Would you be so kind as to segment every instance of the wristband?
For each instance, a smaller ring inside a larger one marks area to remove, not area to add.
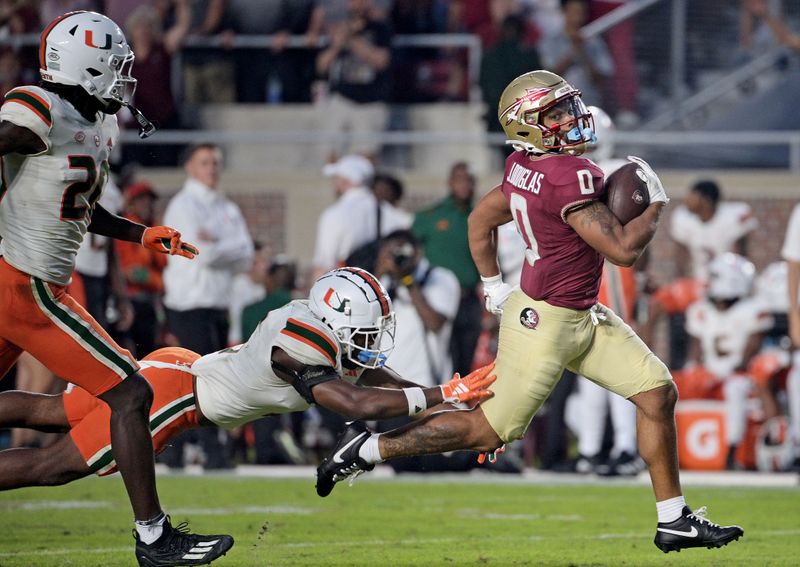
[[[494,276],[480,276],[480,278],[485,287],[491,288],[497,285],[502,283],[502,274],[498,274]]]
[[[408,415],[413,416],[427,409],[427,402],[424,391],[421,387],[415,387],[411,388],[403,388],[402,390],[406,397],[408,402],[409,411]]]

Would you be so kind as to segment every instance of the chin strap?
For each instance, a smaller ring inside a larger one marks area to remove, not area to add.
[[[145,139],[155,133],[157,129],[154,123],[147,119],[137,108],[130,104],[125,104],[125,105],[134,117],[140,128],[139,135],[140,139]]]

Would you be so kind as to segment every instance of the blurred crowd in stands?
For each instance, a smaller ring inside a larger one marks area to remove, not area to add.
[[[72,9],[96,9],[121,23],[136,55],[137,107],[164,128],[184,127],[192,105],[208,103],[312,103],[322,106],[332,129],[371,132],[386,122],[386,104],[468,99],[472,79],[476,80],[488,109],[488,129],[499,130],[493,111],[506,83],[523,72],[542,67],[554,70],[583,91],[585,102],[609,108],[619,127],[632,128],[639,120],[633,20],[616,26],[610,34],[584,39],[580,28],[625,3],[621,0],[7,0],[0,2],[0,35],[38,33],[42,23]],[[403,179],[379,169],[378,143],[329,148],[330,163],[321,171],[330,180],[337,199],[319,218],[311,277],[297,273],[297,262],[264,243],[253,242],[239,207],[218,190],[223,166],[221,148],[208,142],[187,148],[179,158],[177,150],[127,146],[120,162],[185,167],[186,184],[167,204],[159,203],[159,189],[140,176],[120,175],[109,183],[100,202],[105,208],[146,224],[168,223],[202,249],[197,261],[179,266],[140,247],[91,235],[80,251],[71,292],[116,339],[140,358],[160,346],[179,345],[204,354],[245,341],[270,311],[302,297],[315,277],[340,264],[358,265],[373,271],[389,289],[397,316],[396,348],[387,362],[405,378],[430,386],[491,361],[496,344],[497,320],[483,310],[479,276],[470,256],[466,222],[476,196],[475,177],[467,162],[445,164],[441,172],[448,196],[416,212],[402,209]],[[787,291],[793,274],[795,296],[800,269],[800,206],[792,215],[781,257],[757,275],[748,257],[747,240],[758,225],[747,204],[728,201],[712,179],[697,181],[670,217],[670,235],[680,246],[675,282],[653,281],[645,263],[628,272],[606,274],[607,281],[619,281],[617,307],[651,347],[663,341],[683,399],[719,400],[725,405],[725,468],[756,468],[756,427],[789,412],[789,425],[769,428],[758,440],[769,449],[773,468],[796,467],[800,432],[800,312]],[[636,474],[643,469],[630,440],[635,431],[601,408],[602,426],[587,437],[578,395],[594,403],[600,395],[574,376],[565,376],[526,436],[493,466],[504,472],[519,472],[524,466],[602,474]],[[172,468],[198,462],[211,470],[241,463],[312,463],[329,449],[342,422],[337,416],[313,408],[304,414],[265,419],[231,432],[209,429],[183,437],[159,457]],[[471,33],[479,37],[483,52],[479,78],[469,78],[465,49],[458,47],[393,48],[392,35]],[[36,47],[0,50],[0,81],[3,89],[36,81]],[[786,45],[800,45],[800,41],[765,11],[762,0],[742,2],[743,46],[753,45],[759,21]],[[21,389],[48,393],[60,386],[35,359],[24,355],[16,367],[16,385]],[[505,281],[518,279],[525,246],[511,225],[497,235]],[[399,470],[465,470],[474,466],[474,456],[455,455],[396,462]],[[237,37],[271,35],[270,49],[230,49]],[[17,446],[49,442],[45,436],[15,430],[4,442]],[[186,47],[192,38],[215,39],[219,46]],[[173,58],[180,55],[181,81],[173,82]],[[290,45],[290,36],[304,36],[302,47]],[[577,454],[568,430],[578,439]]]

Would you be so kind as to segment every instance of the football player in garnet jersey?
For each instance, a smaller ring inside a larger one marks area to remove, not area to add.
[[[224,554],[233,544],[231,536],[200,536],[173,529],[162,511],[156,491],[152,442],[146,420],[153,394],[130,353],[120,347],[66,291],[75,263],[75,255],[87,231],[136,243],[159,252],[193,258],[197,249],[181,240],[179,232],[163,226],[149,228],[110,213],[98,204],[108,173],[108,159],[119,135],[116,112],[126,105],[141,124],[143,138],[153,132],[154,127],[130,104],[137,81],[130,76],[134,55],[116,23],[95,12],[69,12],[50,23],[41,35],[40,58],[41,86],[23,86],[8,91],[0,109],[0,154],[2,161],[0,193],[0,378],[11,368],[22,351],[28,351],[55,375],[78,385],[110,406],[110,429],[114,452],[136,519],[136,556],[141,565],[206,564]],[[0,471],[20,484],[42,464],[42,448],[0,452]],[[66,437],[47,450],[66,457],[71,447]],[[186,559],[187,551],[199,546],[204,550]]]
[[[502,315],[496,364],[495,396],[471,411],[439,412],[413,424],[379,435],[371,434],[360,424],[351,424],[334,451],[317,469],[317,492],[325,497],[338,481],[388,458],[465,449],[489,453],[522,436],[566,367],[633,402],[637,407],[638,452],[648,465],[657,502],[658,522],[655,543],[663,552],[691,547],[720,547],[744,535],[739,526],[722,527],[704,518],[704,507],[694,513],[685,503],[679,480],[674,412],[677,393],[667,368],[614,312],[597,302],[603,260],[628,267],[636,261],[654,235],[660,215],[668,199],[659,178],[644,160],[629,156],[647,182],[651,205],[639,216],[623,227],[602,201],[604,193],[603,172],[590,160],[579,157],[594,137],[593,120],[576,89],[549,71],[532,71],[512,81],[502,95],[497,115],[515,151],[507,159],[503,181],[482,198],[469,218],[469,240],[473,258],[483,279],[487,310]],[[497,263],[496,228],[513,219],[527,246],[520,290],[503,283]]]
[[[141,371],[155,393],[150,413],[150,426],[156,453],[174,436],[185,430],[207,424],[233,428],[264,416],[307,410],[314,403],[350,418],[377,419],[414,415],[443,403],[460,403],[483,399],[492,394],[487,388],[494,380],[490,364],[462,378],[457,374],[446,384],[425,389],[402,379],[383,364],[393,347],[395,320],[391,299],[375,276],[358,268],[340,268],[323,275],[311,288],[308,300],[298,300],[271,312],[245,344],[203,356],[182,348],[161,348],[140,361]],[[0,469],[0,489],[65,483],[95,473],[102,476],[118,470],[111,447],[109,407],[82,388],[71,386],[65,394],[45,395],[22,392],[0,392],[0,427],[23,427],[70,432],[60,449],[47,448],[37,451],[38,462],[22,475],[11,465]],[[9,452],[8,464],[17,456],[23,462],[22,451]]]

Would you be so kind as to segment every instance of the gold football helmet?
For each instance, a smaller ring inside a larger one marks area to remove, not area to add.
[[[501,96],[498,108],[498,118],[508,138],[507,143],[512,145],[515,150],[540,154],[545,153],[563,153],[573,155],[580,155],[586,150],[587,144],[595,140],[593,118],[582,101],[580,91],[574,88],[561,77],[546,70],[535,70],[517,77],[506,87]],[[552,108],[560,108],[568,118],[566,124],[575,123],[567,132],[562,132],[563,121],[550,127],[545,126],[542,122],[542,117]]]

